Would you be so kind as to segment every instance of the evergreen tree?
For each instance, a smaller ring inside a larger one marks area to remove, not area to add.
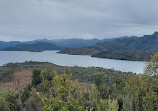
[[[41,83],[41,77],[40,79],[41,70],[40,70],[36,68],[37,69],[33,69],[33,73],[31,78],[32,78],[31,84],[33,85],[31,86],[35,86],[40,83]]]

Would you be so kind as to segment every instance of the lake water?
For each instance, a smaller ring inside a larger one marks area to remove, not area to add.
[[[144,68],[146,64],[146,62],[138,61],[134,61],[116,60],[110,59],[96,58],[88,56],[82,55],[71,55],[55,53],[58,51],[52,51],[36,52],[18,51],[0,51],[0,65],[2,65],[11,62],[19,62],[30,61],[30,60],[34,61],[47,62],[51,62],[58,65],[67,66],[72,66],[76,65],[79,66],[88,67],[92,66],[99,67],[109,68],[109,69],[113,68],[116,70],[118,70],[128,72],[133,72],[138,74],[139,73],[143,73]]]

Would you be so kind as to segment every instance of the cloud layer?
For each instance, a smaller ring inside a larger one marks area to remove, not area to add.
[[[146,34],[150,34],[154,32],[154,31],[158,31],[158,0],[98,0],[0,0],[0,40],[4,40],[8,41],[13,40],[30,40],[42,38],[54,39],[67,38],[83,38],[87,39],[92,38],[109,38],[122,36],[129,35],[136,35],[140,36]]]

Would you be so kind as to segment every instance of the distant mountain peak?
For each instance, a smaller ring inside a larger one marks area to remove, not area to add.
[[[47,38],[44,38],[35,40],[36,42],[43,41],[45,42],[49,41]]]
[[[158,36],[158,32],[156,30],[153,35],[156,36]]]

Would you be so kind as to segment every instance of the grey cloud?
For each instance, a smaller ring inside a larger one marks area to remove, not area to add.
[[[158,6],[157,8],[158,0],[152,0],[152,2],[149,0],[0,0],[0,40],[30,40],[42,38],[54,39],[59,38],[95,38],[93,37],[100,38],[109,38],[122,36],[129,35],[136,35],[140,36],[146,34],[150,34],[158,30]]]

